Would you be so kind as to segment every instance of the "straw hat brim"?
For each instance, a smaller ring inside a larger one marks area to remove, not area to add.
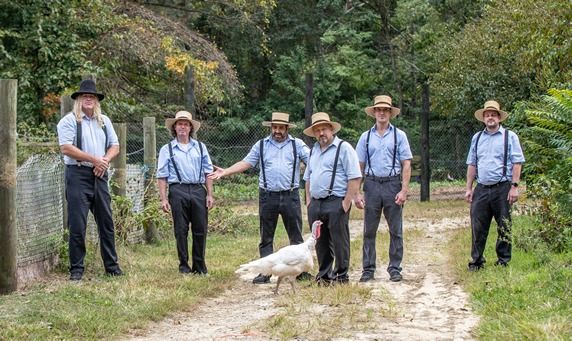
[[[262,121],[262,126],[271,127],[273,123],[274,124],[281,125],[286,125],[290,128],[298,127],[295,124],[282,122]]]
[[[374,106],[366,107],[364,110],[367,114],[368,115],[375,118],[374,108],[378,107],[383,108],[391,108],[391,118],[393,118],[400,114],[400,109],[395,107],[383,104],[379,104]]]
[[[321,121],[323,122],[318,122],[303,130],[304,134],[310,137],[315,137],[315,136],[313,132],[313,128],[318,125],[325,124],[329,124],[332,126],[333,134],[336,134],[341,128],[341,124],[337,122],[328,121]]]
[[[476,119],[482,122],[484,122],[484,120],[483,116],[484,112],[488,110],[491,111],[496,111],[500,114],[500,118],[499,121],[501,122],[505,120],[508,116],[508,113],[504,111],[495,109],[496,108],[485,108],[475,111],[474,115]]]
[[[186,118],[180,118],[170,118],[166,119],[165,123],[165,127],[170,131],[173,125],[179,120],[183,120],[190,121]],[[193,127],[193,132],[196,133],[199,129],[201,125],[201,123],[197,121],[193,120],[190,120],[191,124]]]

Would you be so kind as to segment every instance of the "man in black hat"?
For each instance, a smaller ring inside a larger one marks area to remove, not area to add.
[[[101,112],[100,102],[105,98],[104,94],[97,92],[94,80],[88,80],[81,81],[80,89],[72,94],[71,98],[75,100],[73,110],[61,119],[57,127],[60,150],[64,154],[65,172],[66,198],[68,205],[69,248],[70,270],[70,280],[75,281],[81,280],[84,272],[84,259],[86,251],[85,242],[87,217],[88,211],[92,212],[98,227],[101,254],[106,274],[112,276],[120,276],[124,274],[119,266],[115,247],[114,226],[112,218],[111,201],[108,186],[108,175],[107,170],[111,161],[119,152],[119,142],[110,119]]]

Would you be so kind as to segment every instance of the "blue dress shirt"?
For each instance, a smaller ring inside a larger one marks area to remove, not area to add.
[[[87,116],[82,111],[82,151],[97,157],[103,157],[110,146],[119,144],[118,138],[110,120],[106,115],[102,115],[103,122],[106,128],[108,136],[108,145],[105,147],[105,133],[95,118],[91,118]],[[60,146],[68,144],[76,145],[77,124],[74,112],[70,112],[61,119],[57,126],[58,138]],[[67,165],[77,165],[76,160],[64,155],[64,163]]]
[[[293,184],[293,188],[298,188],[300,180],[300,160],[307,165],[309,153],[309,148],[302,140],[288,135],[287,139],[282,142],[277,142],[270,136],[263,139],[264,147],[263,151],[266,180],[267,186],[266,190],[271,191],[282,191],[291,189],[292,181],[292,169],[295,165],[295,172]],[[249,164],[253,167],[259,166],[261,168],[260,162],[260,140],[253,146],[243,161]],[[259,177],[259,188],[264,189],[264,181],[262,171],[260,168]],[[291,140],[295,141],[297,155],[295,160],[294,158],[292,144]]]
[[[371,165],[369,165],[368,160],[366,146],[368,131],[362,133],[358,142],[356,149],[360,163],[364,163],[364,174],[382,177],[397,175],[401,174],[401,161],[412,159],[412,154],[408,140],[405,132],[390,124],[382,136],[378,133],[375,125],[369,130],[370,134],[369,147],[369,160],[371,160]],[[394,132],[397,132],[397,147],[394,172],[392,174],[394,146]]]
[[[477,166],[477,182],[484,185],[491,185],[503,181],[512,181],[512,172],[513,164],[518,163],[523,163],[525,160],[521,146],[517,135],[513,131],[508,131],[508,152],[506,177],[503,178],[504,158],[504,137],[506,129],[501,126],[496,132],[491,133],[484,129],[480,137],[477,150],[478,156],[478,165],[476,164],[477,160],[475,153],[475,145],[478,134],[478,132],[473,136],[467,159],[467,165]]]
[[[202,184],[206,183],[206,174],[213,173],[213,166],[209,154],[205,145],[203,143],[203,154],[202,159],[198,140],[191,139],[185,149],[175,138],[170,143],[172,147],[174,157],[181,179],[181,183],[188,184]],[[173,163],[170,159],[168,143],[160,149],[157,168],[157,178],[167,178],[167,182],[170,184],[179,182]]]
[[[340,146],[342,140],[335,136],[333,142],[323,152],[318,142],[313,145],[311,157],[305,171],[304,178],[305,181],[310,181],[310,193],[312,198],[316,199],[327,198],[330,194],[328,191],[331,181],[333,170],[336,150],[341,147],[332,194],[339,197],[345,197],[349,180],[361,178],[361,172],[357,154],[351,145],[346,142]]]

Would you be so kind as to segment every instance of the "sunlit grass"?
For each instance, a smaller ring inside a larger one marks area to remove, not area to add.
[[[478,338],[485,340],[570,340],[572,333],[572,326],[570,318],[572,314],[572,249],[560,254],[552,253],[543,248],[528,253],[513,247],[512,260],[507,268],[493,266],[496,256],[494,249],[496,238],[496,225],[492,225],[485,254],[487,262],[484,270],[472,274],[466,270],[469,259],[471,241],[470,230],[457,231],[448,248],[451,254],[450,261],[464,287],[471,295],[472,304],[475,311],[481,318],[481,322],[476,331]],[[535,223],[528,217],[514,217],[514,229],[522,228],[526,225]]]

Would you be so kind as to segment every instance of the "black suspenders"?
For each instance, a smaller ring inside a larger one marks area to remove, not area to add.
[[[259,145],[260,151],[260,157],[261,169],[263,178],[264,190],[268,191],[267,184],[267,183],[265,171],[265,167],[263,154],[264,146],[264,140],[266,139],[262,139],[259,141],[260,147]],[[293,165],[291,181],[290,190],[292,191],[294,188],[295,173],[296,169],[297,161],[297,151],[296,146],[295,139],[291,139],[293,154]]]
[[[339,156],[343,142],[345,142],[344,140],[340,140],[340,142],[336,151],[334,162],[333,170],[330,185],[328,190],[328,194],[329,196],[333,192],[333,188],[336,174],[339,157]],[[310,154],[308,159],[308,163],[310,163],[310,160],[312,156],[313,147],[310,151]]]
[[[80,150],[82,150],[82,123],[77,121],[76,122],[76,147]],[[105,124],[101,127],[105,135],[105,142],[104,149],[107,153],[108,147],[108,133]],[[78,163],[82,161],[80,160],[76,160]]]
[[[504,139],[504,145],[503,166],[503,173],[501,178],[501,182],[504,178],[506,178],[508,158],[508,142],[509,130],[505,128]],[[478,144],[481,136],[484,131],[484,130],[479,132],[476,139],[475,148],[475,171],[476,169],[475,177],[478,177]]]
[[[174,158],[174,155],[171,143],[170,141],[168,144],[170,159],[172,163],[176,173],[179,183],[182,183],[182,179],[179,172],[177,165]],[[202,169],[203,149],[202,143],[199,141],[196,142],[199,144],[200,156],[201,168],[199,172],[199,183],[201,183],[202,178],[203,174]]]
[[[368,167],[367,175],[370,175],[370,171],[371,171],[371,175],[375,176],[372,169],[370,156],[369,149],[369,144],[371,132],[371,128],[370,130],[369,128],[366,141],[366,151]],[[389,174],[389,176],[390,176],[395,173],[396,173],[395,166],[396,162],[397,144],[397,129],[394,125],[394,148],[393,153],[392,168]]]

